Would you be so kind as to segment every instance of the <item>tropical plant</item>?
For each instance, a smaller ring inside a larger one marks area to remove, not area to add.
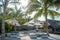
[[[53,2],[52,0],[39,0],[41,1],[37,0],[30,0],[30,2],[27,7],[29,8],[27,9],[28,11],[26,12],[31,13],[35,11],[36,11],[36,13],[34,17],[35,19],[41,16],[42,15],[44,15],[45,19],[45,24],[47,31],[46,29],[47,35],[49,35],[47,22],[47,17],[48,15],[52,17],[54,19],[55,16],[60,16],[60,14],[57,12],[48,8],[50,8],[50,4],[51,6]]]
[[[11,24],[7,23],[5,23],[5,30],[6,34],[7,32],[11,32]]]
[[[9,19],[16,20],[20,17],[22,18],[23,14],[23,12],[22,14],[20,9],[16,10],[11,8],[7,8],[7,14],[5,18],[5,19]],[[16,29],[15,30],[16,32]]]
[[[2,19],[2,40],[5,40],[5,22],[6,12],[7,6],[9,1],[7,0],[0,0],[2,3],[3,10]],[[14,1],[14,3],[15,3],[15,2]]]

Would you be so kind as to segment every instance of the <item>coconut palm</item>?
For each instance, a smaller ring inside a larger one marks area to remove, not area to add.
[[[44,0],[42,1],[44,4],[44,9],[45,13],[44,11],[45,15],[45,17],[46,21],[45,19],[46,22],[47,34],[49,35],[48,29],[48,25],[47,24],[48,24],[47,20],[48,10],[49,6],[50,6],[56,2],[58,1],[56,0],[57,1],[53,0]],[[53,11],[53,13],[51,13],[51,10],[50,13],[51,14],[54,16],[60,16],[60,14]],[[57,4],[58,4],[58,3],[57,2]],[[56,4],[55,3],[55,5],[56,5]],[[54,18],[54,17],[53,16],[53,18]]]
[[[3,10],[2,19],[2,40],[5,40],[5,20],[6,12],[7,4],[7,0],[4,0],[3,6]],[[3,1],[2,0],[2,2],[3,2]]]
[[[15,10],[14,10],[11,8],[7,8],[7,14],[5,18],[5,19],[9,18],[7,19],[11,18],[15,18],[14,19],[18,17],[15,17],[19,14],[20,10],[20,7],[19,10],[17,10],[16,5],[15,6]],[[19,0],[8,0],[8,4],[14,4],[18,4],[19,2]],[[15,30],[16,32],[16,27]],[[9,14],[9,12],[10,12],[10,13]],[[11,13],[12,13],[12,14],[11,15]]]
[[[49,35],[47,22],[47,16],[50,15],[54,20],[54,16],[60,16],[60,14],[57,12],[53,10],[50,10],[49,8],[51,4],[52,6],[53,1],[51,0],[39,0],[41,1],[35,0],[30,0],[30,2],[27,7],[28,7],[27,11],[28,10],[27,12],[29,13],[33,13],[31,12],[37,11],[37,12],[34,17],[34,18],[41,17],[39,16],[44,15],[45,19],[45,24],[47,31],[46,29],[47,35]]]
[[[19,9],[15,11],[15,9],[9,8],[7,8],[7,14],[6,19],[9,18],[7,19],[11,19],[15,20],[13,19],[17,20],[19,16],[20,17],[22,18],[23,14],[22,14],[20,9]],[[16,25],[15,27],[15,32],[16,30]],[[10,17],[7,17],[8,16]]]
[[[15,14],[14,16],[15,20],[20,11],[20,7],[18,11],[17,6],[17,5],[19,2],[19,0],[13,0],[12,4],[14,4],[15,8],[15,12],[14,10]],[[16,30],[16,23],[15,25],[15,32]]]
[[[7,6],[9,1],[7,0],[3,0],[2,1],[1,0],[3,9],[2,20],[2,40],[5,40],[5,22],[6,12]]]

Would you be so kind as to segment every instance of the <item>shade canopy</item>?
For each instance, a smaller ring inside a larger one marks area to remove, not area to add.
[[[42,25],[38,22],[34,22],[36,21],[32,20],[28,22],[27,22],[24,24],[23,25],[33,26],[36,25]]]
[[[20,26],[20,25],[17,20],[13,19],[14,20],[10,19],[9,20],[5,20],[5,22],[9,23],[16,26]]]

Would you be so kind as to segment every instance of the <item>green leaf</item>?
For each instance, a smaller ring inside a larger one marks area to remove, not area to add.
[[[48,10],[50,15],[53,14],[55,16],[60,16],[60,13],[57,12],[52,10]]]
[[[40,2],[39,2],[36,0],[30,0],[33,2],[31,2],[27,5],[28,9],[27,8],[27,13],[32,14],[32,12],[36,11],[41,7]]]
[[[42,15],[42,11],[44,10],[41,9],[39,10],[38,11],[34,16],[34,18],[37,18],[41,16]]]
[[[51,17],[53,20],[55,17],[56,16],[60,16],[60,13],[57,12],[52,10],[48,10],[49,13],[48,13]]]

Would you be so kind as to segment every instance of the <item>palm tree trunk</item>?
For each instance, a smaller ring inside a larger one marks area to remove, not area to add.
[[[3,5],[3,10],[2,21],[2,35],[0,36],[2,36],[1,40],[5,40],[5,20],[6,12],[7,4],[7,0],[4,0],[5,3]]]
[[[16,23],[15,25],[15,33],[16,31]]]
[[[5,21],[3,20],[5,20],[3,16],[2,21],[2,33],[1,37],[2,35],[2,40],[5,40]]]
[[[47,16],[47,14],[45,17],[46,21],[45,19],[46,25],[45,23],[47,35],[49,36],[48,27]]]
[[[45,21],[46,25],[45,23],[47,35],[49,36],[48,27],[47,16],[48,15],[47,10],[47,6],[45,6]]]

